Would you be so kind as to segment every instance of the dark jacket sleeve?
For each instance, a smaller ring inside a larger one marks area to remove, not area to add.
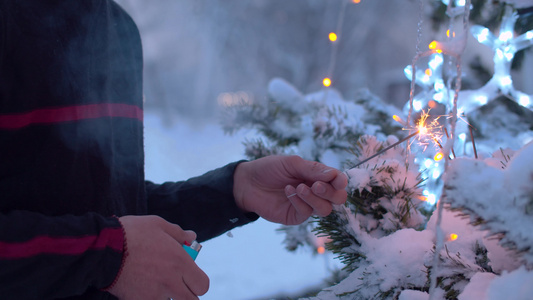
[[[233,194],[233,177],[235,169],[240,162],[234,162],[200,176],[192,178],[186,181],[174,182],[167,182],[160,185],[150,182],[146,182],[146,187],[148,202],[148,213],[158,215],[186,230],[194,230],[197,234],[200,242],[217,236],[231,229],[256,220],[258,216],[253,213],[244,213],[237,207]]]
[[[0,299],[54,299],[74,296],[92,291],[96,293],[112,284],[122,265],[124,246],[124,235],[122,227],[117,218],[113,217],[104,217],[100,215],[91,213],[81,216],[68,215],[57,217],[51,217],[36,213],[25,211],[14,211],[7,214],[0,214]]]

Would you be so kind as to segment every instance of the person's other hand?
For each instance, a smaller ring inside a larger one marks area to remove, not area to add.
[[[238,165],[234,175],[234,194],[237,204],[243,211],[256,213],[260,216],[270,221],[288,225],[300,224],[312,215],[325,216],[332,212],[332,204],[341,204],[346,201],[347,193],[345,189],[347,185],[347,176],[340,171],[317,162],[308,161],[296,156],[270,156],[248,162],[244,162]]]
[[[122,270],[114,286],[108,291],[122,300],[137,299],[152,299],[156,300],[177,299],[198,299],[198,296],[205,294],[209,287],[209,278],[195,263],[182,247],[182,242],[191,242],[196,239],[196,234],[191,231],[184,231],[178,225],[172,224],[157,216],[126,216],[119,218],[124,228],[127,241],[127,256]]]

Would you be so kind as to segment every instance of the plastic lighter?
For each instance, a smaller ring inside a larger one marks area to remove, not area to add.
[[[203,246],[196,241],[194,241],[191,243],[185,241],[183,245],[183,247],[185,250],[192,258],[194,260],[196,259],[202,247]]]

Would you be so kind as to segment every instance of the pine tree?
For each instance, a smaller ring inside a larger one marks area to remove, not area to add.
[[[406,135],[392,119],[397,110],[383,103],[368,92],[363,92],[353,101],[346,101],[334,90],[329,89],[305,96],[283,80],[275,79],[269,84],[269,100],[265,103],[245,104],[230,108],[225,122],[228,132],[247,126],[256,127],[265,139],[246,142],[248,156],[252,158],[273,154],[296,154],[341,168],[349,176],[348,197],[345,205],[336,206],[329,216],[308,221],[298,227],[283,227],[287,249],[294,250],[301,246],[316,247],[314,234],[327,239],[326,248],[345,264],[346,278],[309,299],[317,300],[342,299],[444,299],[529,299],[533,297],[533,217],[533,141],[533,121],[529,99],[507,84],[500,84],[481,105],[474,96],[478,90],[460,91],[458,96],[472,102],[468,117],[478,130],[472,134],[469,142],[480,149],[475,158],[466,156],[473,153],[467,149],[465,134],[455,146],[461,157],[452,154],[447,159],[444,176],[430,172],[433,163],[417,153],[398,146],[362,164],[364,160]],[[441,199],[437,207],[426,203],[422,187],[435,178],[443,184]],[[503,1],[498,7],[503,23],[517,17],[513,6],[522,1]],[[483,4],[471,14],[472,20],[497,16]],[[520,28],[517,34],[531,33]],[[492,88],[491,78],[485,86]],[[501,289],[508,293],[501,297]]]

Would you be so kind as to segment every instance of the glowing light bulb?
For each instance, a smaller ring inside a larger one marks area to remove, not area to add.
[[[415,100],[414,102],[413,100],[413,107],[415,111],[418,111],[422,110],[423,106],[421,101],[419,101]]]
[[[438,93],[434,95],[433,99],[439,102],[442,102],[444,98],[444,97],[443,93]]]
[[[428,68],[428,69],[425,70],[425,74],[428,76],[431,76],[432,74],[432,70]]]
[[[436,203],[436,196],[433,194],[429,194],[427,197],[427,202],[431,204],[432,205]]]
[[[512,39],[514,35],[512,31],[502,31],[504,32],[500,33],[499,38],[501,41],[506,42]]]
[[[326,78],[323,79],[323,85],[326,87],[332,86],[331,85],[332,82],[331,79],[326,77]]]
[[[401,116],[400,118],[398,115],[393,115],[393,119],[397,122],[402,122]]]
[[[439,80],[435,82],[434,86],[435,90],[439,91],[444,89],[445,87],[445,85],[443,81],[441,80]]]
[[[450,32],[449,28],[446,32],[447,37],[450,37],[451,34],[451,37],[455,37],[455,32]]]
[[[474,98],[480,105],[484,105],[488,103],[488,97],[484,95],[479,95]]]
[[[424,162],[424,166],[428,169],[432,166],[433,162],[429,159],[426,159]]]
[[[317,253],[320,254],[324,254],[325,252],[325,247],[321,246],[317,248]]]
[[[510,86],[512,84],[512,80],[510,76],[505,76],[501,78],[500,79],[500,84],[503,86]]]
[[[437,47],[437,41],[433,41],[429,44],[428,48],[432,50],[435,50]]]
[[[439,66],[444,62],[443,56],[441,55],[434,55],[432,60],[429,63],[430,67],[433,67],[431,68],[435,69]]]
[[[337,39],[337,34],[333,32],[329,33],[329,40],[333,42],[335,42]]]
[[[435,162],[436,161],[439,161],[443,159],[444,157],[443,153],[442,152],[438,152],[434,157]]]
[[[490,34],[490,32],[488,28],[484,28],[477,34],[477,38],[478,42],[483,43],[487,41]]]
[[[531,100],[529,96],[527,95],[521,95],[518,100],[518,103],[523,106],[529,106],[531,104]]]
[[[460,135],[459,133],[459,139],[463,141],[463,143],[466,139],[466,134],[465,133],[461,133]]]
[[[505,58],[509,61],[513,60],[514,56],[514,53],[517,51],[511,50],[513,51],[506,52],[503,54]]]
[[[454,241],[458,239],[458,235],[454,233],[451,233],[449,236],[449,240],[452,241]]]
[[[526,31],[525,38],[529,40],[533,39],[533,30],[531,30],[527,32]]]

